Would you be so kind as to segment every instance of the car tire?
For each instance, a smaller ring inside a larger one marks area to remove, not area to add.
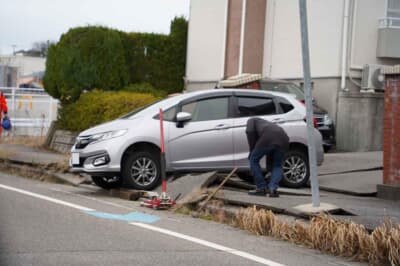
[[[122,178],[118,176],[110,177],[96,176],[92,176],[92,181],[98,186],[104,189],[112,189],[121,187],[123,179]]]
[[[144,151],[134,152],[128,155],[124,160],[122,168],[122,175],[127,184],[136,189],[143,190],[151,190],[158,186],[161,180],[161,175],[160,156],[150,152]]]
[[[289,150],[285,155],[283,166],[283,177],[281,181],[281,185],[291,188],[299,188],[305,186],[309,180],[310,174],[309,168],[308,157],[305,152],[297,150]]]

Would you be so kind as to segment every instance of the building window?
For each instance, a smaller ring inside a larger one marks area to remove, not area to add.
[[[400,28],[400,0],[387,0],[386,3],[386,17],[380,20],[380,27],[383,28]]]

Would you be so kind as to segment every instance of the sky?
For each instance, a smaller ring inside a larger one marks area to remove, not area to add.
[[[189,15],[189,8],[190,0],[0,0],[0,55],[12,54],[13,50],[31,49],[33,42],[43,42],[48,40],[55,42],[59,41],[61,35],[70,29],[78,26],[99,25],[117,29],[128,32],[147,32],[168,34],[171,20],[176,16],[183,16],[188,19]]]

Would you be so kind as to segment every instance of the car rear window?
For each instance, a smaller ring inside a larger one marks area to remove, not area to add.
[[[254,97],[237,97],[238,108],[237,112],[239,117],[253,116],[258,115],[272,115],[277,113],[275,104],[272,98]]]
[[[279,99],[277,96],[277,98],[279,105],[281,108],[284,114],[285,113],[286,113],[294,109],[294,107],[289,101],[284,98],[279,97]]]

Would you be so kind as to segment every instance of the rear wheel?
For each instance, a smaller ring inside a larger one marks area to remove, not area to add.
[[[285,158],[283,165],[283,173],[282,184],[287,187],[294,188],[299,188],[304,186],[308,182],[310,174],[309,171],[309,166],[308,159],[307,155],[303,152],[298,150],[291,150],[286,153]]]
[[[305,186],[309,179],[309,169],[308,158],[305,152],[298,150],[289,150],[285,155],[283,166],[283,176],[281,182],[282,185],[287,187],[294,188],[299,188]],[[254,183],[253,178],[250,172],[239,172],[237,174],[239,178],[250,183]],[[268,179],[270,176],[271,169],[267,169],[266,179]],[[273,162],[269,162],[270,165]]]
[[[161,177],[160,156],[158,156],[153,153],[145,151],[140,151],[138,152],[134,152],[128,155],[124,161],[122,169],[122,174],[125,181],[131,186],[136,189],[145,190],[151,190],[160,184]]]
[[[118,188],[122,186],[122,182],[123,180],[120,176],[108,177],[96,176],[92,176],[92,181],[98,186],[104,189],[109,189]]]

